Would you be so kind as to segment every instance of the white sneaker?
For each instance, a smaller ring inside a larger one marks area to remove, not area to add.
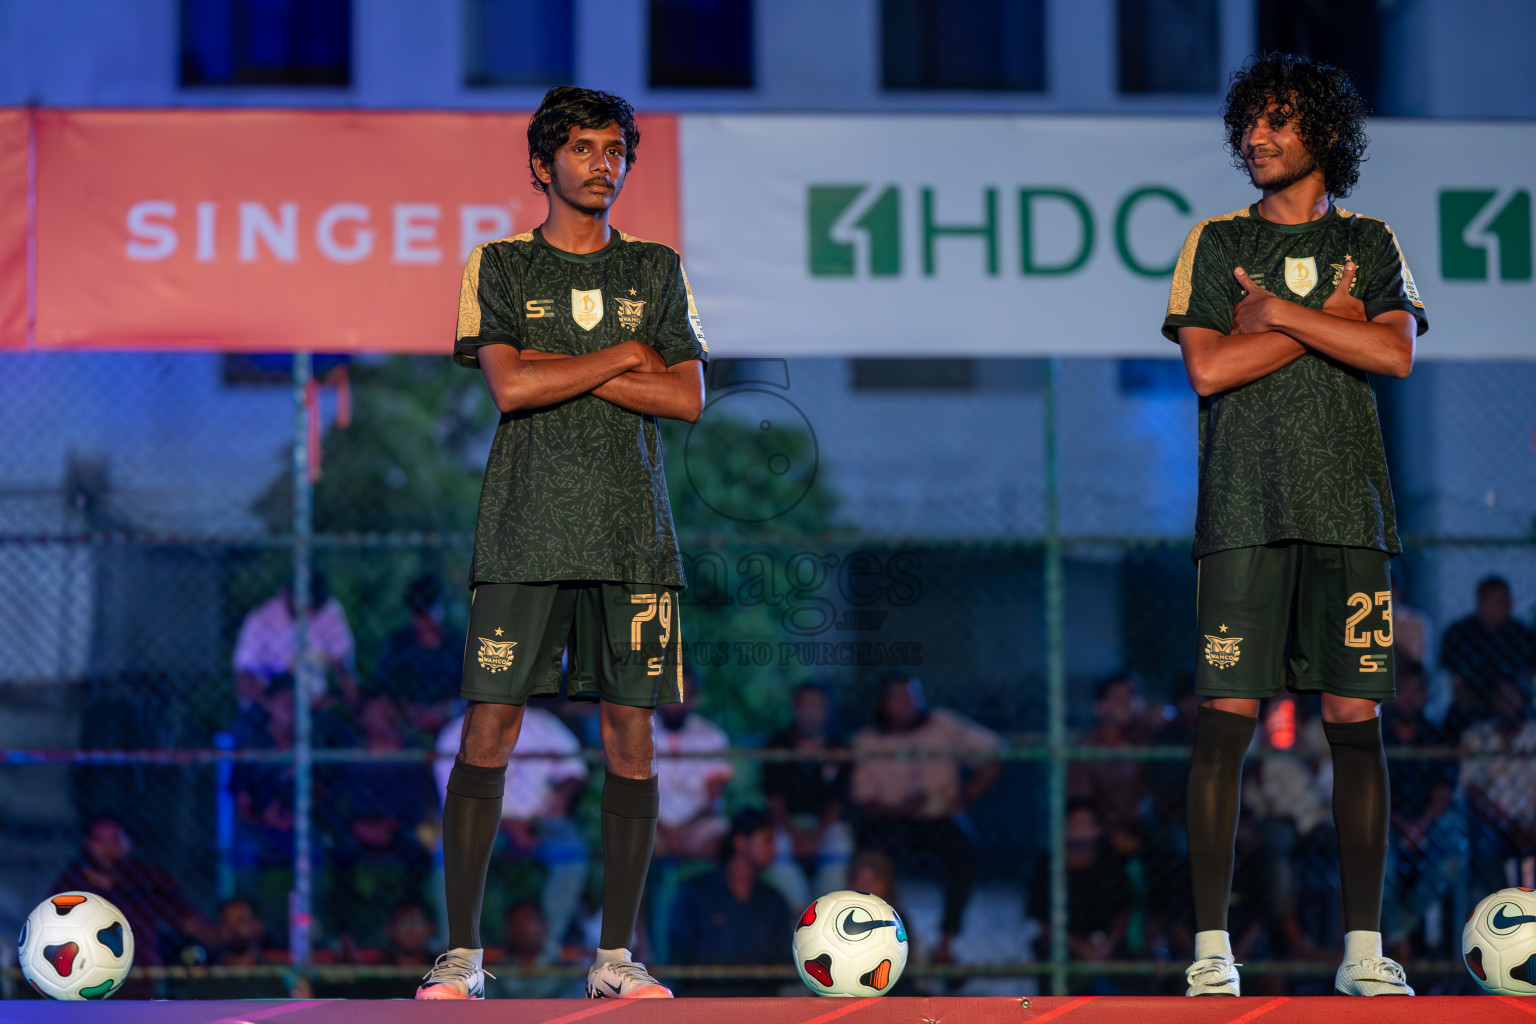
[[[622,950],[626,958],[597,963],[589,971],[586,989],[586,998],[674,998],[671,990],[662,985],[646,970],[645,965],[628,959],[629,950]]]
[[[1403,967],[1389,957],[1364,957],[1361,961],[1342,963],[1336,974],[1335,989],[1338,994],[1348,996],[1415,996],[1414,990],[1408,985]]]
[[[488,974],[472,960],[453,950],[439,956],[431,970],[423,977],[423,984],[416,990],[415,999],[426,1000],[484,999],[484,981]]]
[[[1211,956],[1195,961],[1186,971],[1187,990],[1185,996],[1231,996],[1236,997],[1240,995],[1240,981],[1235,961],[1231,958],[1222,956]]]

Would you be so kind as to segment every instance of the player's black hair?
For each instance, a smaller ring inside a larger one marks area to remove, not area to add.
[[[729,860],[735,853],[735,840],[739,837],[749,837],[764,829],[772,827],[772,822],[766,811],[759,807],[749,806],[738,811],[731,821],[729,832],[720,850],[720,860],[724,862]]]
[[[1238,169],[1247,170],[1240,148],[1242,136],[1267,111],[1272,128],[1292,124],[1323,173],[1327,194],[1332,198],[1346,198],[1357,183],[1368,140],[1364,130],[1370,108],[1342,69],[1293,54],[1269,53],[1249,61],[1233,74],[1223,111],[1227,146]]]
[[[1140,690],[1139,681],[1133,672],[1121,671],[1105,677],[1096,684],[1095,691],[1095,701],[1103,701],[1113,687],[1123,684],[1129,686],[1134,690]]]
[[[1506,595],[1510,593],[1510,586],[1507,580],[1495,574],[1490,574],[1479,581],[1476,587],[1476,596],[1480,600],[1495,590],[1502,590]]]
[[[831,704],[834,700],[830,684],[824,680],[814,679],[800,682],[792,688],[791,693],[792,702],[797,700],[804,694],[813,692],[821,694]]]
[[[405,593],[405,604],[410,612],[425,612],[434,606],[440,598],[443,584],[439,574],[429,571],[418,576],[409,585]]]
[[[626,163],[630,168],[635,164],[640,137],[632,106],[616,94],[572,86],[557,86],[548,91],[528,125],[529,167],[534,187],[545,193],[548,188],[533,171],[535,157],[548,169],[552,169],[556,151],[568,141],[572,126],[598,130],[616,122],[623,132],[626,148]]]

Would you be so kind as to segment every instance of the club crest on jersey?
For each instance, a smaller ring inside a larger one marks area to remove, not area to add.
[[[1222,670],[1237,664],[1240,658],[1239,644],[1243,638],[1205,635],[1207,642],[1204,652],[1205,657],[1209,664]]]
[[[517,645],[517,641],[497,641],[481,636],[477,657],[479,665],[488,672],[495,673],[509,668],[514,660],[513,648]]]
[[[585,330],[590,331],[601,321],[604,311],[601,289],[588,290],[584,291],[572,289],[571,293],[572,309],[572,316],[576,323]]]
[[[1285,282],[1290,291],[1299,296],[1304,297],[1312,291],[1318,282],[1318,273],[1315,257],[1297,258],[1285,257]]]
[[[616,301],[617,305],[616,316],[622,327],[628,331],[634,331],[638,329],[643,315],[643,309],[646,304],[646,300],[635,300],[618,297]]]

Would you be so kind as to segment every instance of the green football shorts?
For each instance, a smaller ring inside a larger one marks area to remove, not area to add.
[[[1378,701],[1395,697],[1388,553],[1379,550],[1292,542],[1224,550],[1203,557],[1198,564],[1197,618],[1200,649],[1196,662],[1195,693],[1216,698],[1268,698],[1284,692],[1320,692]]]
[[[461,697],[474,701],[522,706],[531,696],[553,696],[561,693],[562,656],[568,654],[565,695],[574,700],[604,700],[621,705],[648,707],[681,701],[682,672],[678,590],[660,585],[586,581],[561,581],[544,583],[482,583],[474,588],[464,658]]]

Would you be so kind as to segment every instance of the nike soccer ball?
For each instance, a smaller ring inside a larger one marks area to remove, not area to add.
[[[116,992],[130,971],[134,954],[134,941],[130,926],[118,908],[102,897],[88,892],[71,891],[55,895],[38,904],[24,922],[18,943],[18,957],[25,976],[36,990],[48,998],[59,1000],[103,999]]]
[[[794,959],[800,975],[811,991],[828,996],[872,996],[886,994],[899,978],[907,961],[908,947],[906,928],[894,910],[883,900],[868,893],[844,890],[825,894],[810,905],[800,917],[793,938]]]
[[[1463,930],[1464,960],[1469,971],[1485,990],[1500,995],[1536,996],[1536,890],[1524,888],[1505,888],[1483,899],[1472,912]]]

